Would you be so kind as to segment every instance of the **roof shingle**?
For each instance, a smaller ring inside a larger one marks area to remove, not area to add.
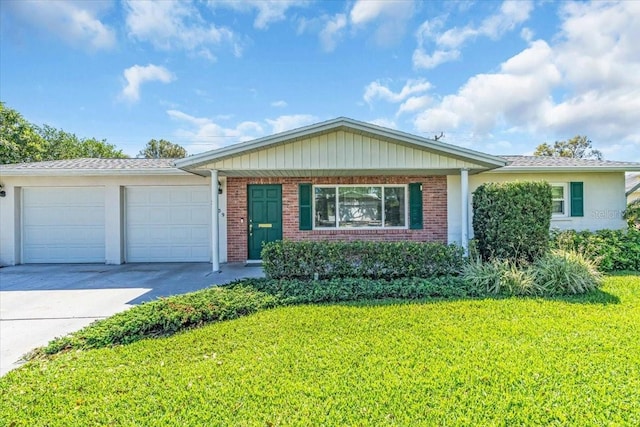
[[[50,169],[59,170],[63,169],[84,170],[128,170],[174,168],[175,159],[152,159],[136,158],[114,159],[92,158],[81,158],[77,159],[70,159],[28,163],[24,163],[5,165],[0,165],[0,169]]]

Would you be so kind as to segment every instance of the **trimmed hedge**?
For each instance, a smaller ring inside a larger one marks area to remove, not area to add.
[[[272,295],[283,305],[295,304],[369,300],[392,298],[411,299],[436,298],[457,298],[470,296],[466,284],[460,277],[448,276],[427,279],[415,277],[390,280],[351,278],[335,278],[327,280],[308,281],[293,279],[287,280],[265,279],[246,279],[238,283],[242,286],[249,286],[258,291]],[[231,283],[230,287],[238,286]]]
[[[464,253],[462,247],[431,242],[374,242],[352,241],[321,242],[305,241],[298,242],[286,241],[270,242],[264,247],[262,253],[263,266],[266,276],[273,279],[324,279],[352,277],[378,279],[393,279],[407,277],[434,277],[459,274],[464,264]]]
[[[593,232],[589,231],[561,231],[555,230],[551,232],[551,241],[554,248],[577,251],[597,262],[600,270],[606,272],[617,270],[623,270],[640,271],[640,230],[633,228],[622,230],[601,230]]]
[[[474,236],[477,241],[477,248],[483,260],[502,259],[520,262],[532,262],[544,255],[549,247],[549,235],[552,205],[551,186],[545,182],[510,182],[506,183],[486,183],[477,188],[473,194],[473,222]]]

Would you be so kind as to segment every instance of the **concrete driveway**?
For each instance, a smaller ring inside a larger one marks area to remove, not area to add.
[[[129,308],[133,305],[161,297],[194,291],[215,284],[221,284],[245,277],[262,277],[264,271],[258,266],[246,267],[242,264],[223,264],[221,273],[212,273],[210,263],[163,263],[159,264],[125,264],[116,266],[99,264],[63,265],[23,265],[0,268],[0,376],[21,365],[19,359],[26,353],[37,347],[47,344],[50,340],[77,330],[98,319],[104,318]]]

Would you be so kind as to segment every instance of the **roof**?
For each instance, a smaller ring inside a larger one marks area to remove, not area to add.
[[[177,167],[197,174],[196,170],[214,162],[256,152],[337,131],[346,131],[356,134],[364,135],[426,151],[432,152],[447,157],[481,166],[482,170],[497,168],[506,165],[505,160],[499,157],[399,131],[344,117],[334,119],[261,138],[224,147],[192,156],[176,161]]]
[[[99,175],[120,174],[124,171],[128,174],[144,174],[148,175],[159,174],[184,174],[184,172],[176,169],[174,165],[176,159],[151,159],[135,158],[115,159],[93,158],[81,158],[38,162],[24,163],[4,165],[0,165],[0,175]]]
[[[613,171],[640,171],[640,163],[634,162],[630,162],[603,160],[562,157],[540,156],[506,155],[501,156],[510,163],[506,166],[490,172],[497,173],[524,172],[573,172],[584,171],[595,172],[600,171],[604,172]]]
[[[627,173],[625,180],[625,187],[626,195],[628,196],[636,191],[640,190],[640,173]]]

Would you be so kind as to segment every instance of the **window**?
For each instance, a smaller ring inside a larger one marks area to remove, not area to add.
[[[314,186],[314,228],[406,228],[407,220],[407,207],[406,186],[392,185],[369,186],[365,185],[346,185],[342,186]]]
[[[567,197],[568,193],[567,184],[551,184],[552,188],[552,216],[557,217],[563,217],[568,215],[567,202]]]

